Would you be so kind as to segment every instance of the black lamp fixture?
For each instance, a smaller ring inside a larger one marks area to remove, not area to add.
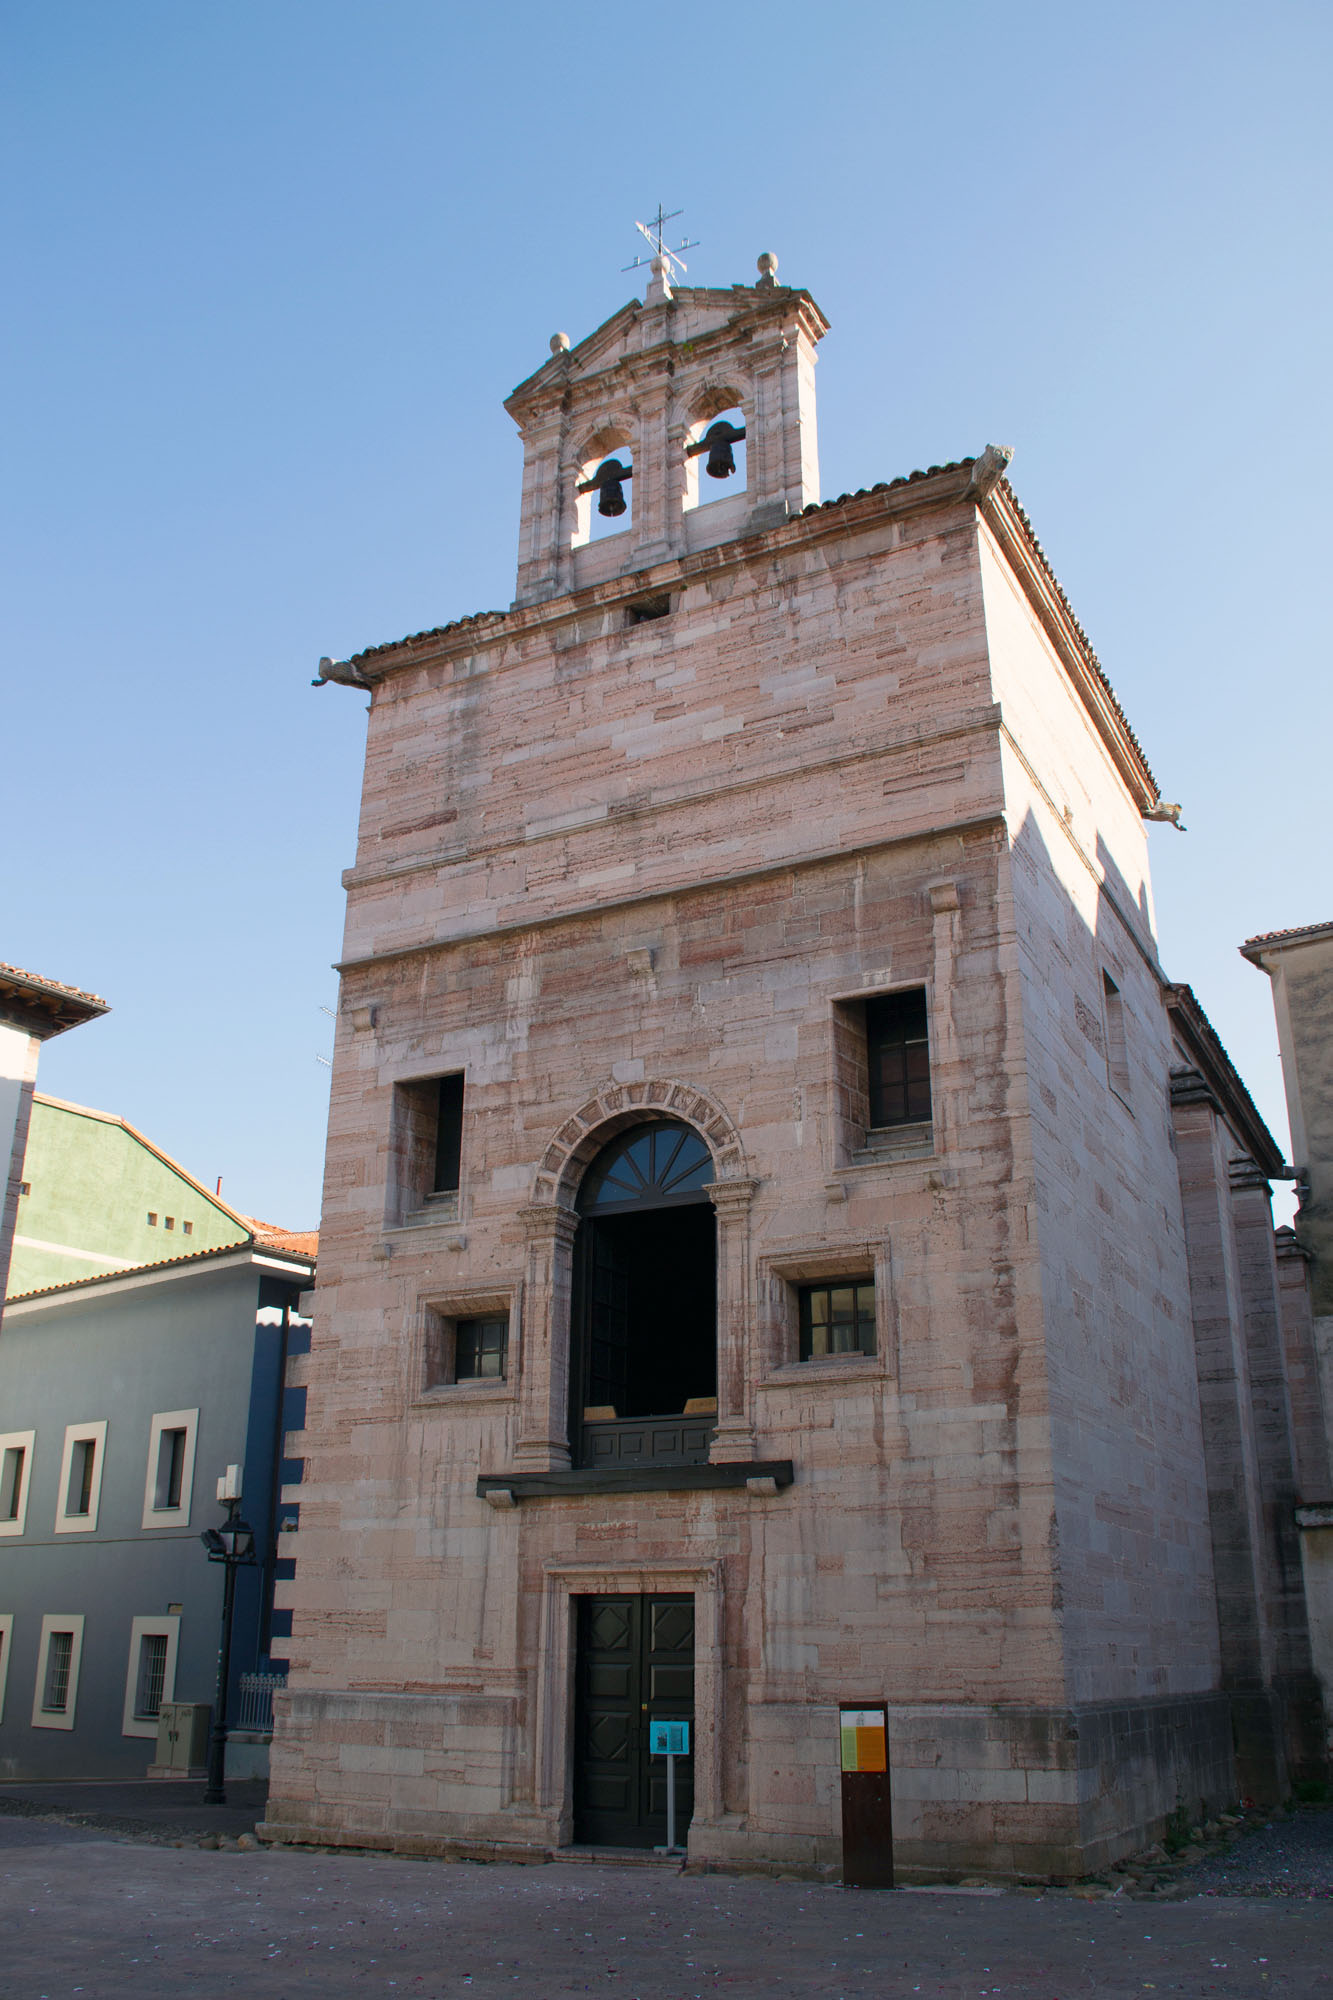
[[[227,1704],[236,1574],[239,1567],[255,1562],[254,1531],[239,1515],[240,1491],[228,1492],[223,1489],[239,1486],[239,1468],[229,1468],[228,1475],[219,1482],[219,1499],[228,1511],[223,1526],[205,1529],[200,1537],[209,1561],[224,1564],[222,1612],[217,1681],[209,1748],[205,1804],[225,1805],[225,1762],[227,1727]]]

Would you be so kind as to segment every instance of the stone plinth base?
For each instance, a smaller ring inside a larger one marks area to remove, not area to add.
[[[1237,1799],[1231,1701],[1217,1694],[1061,1709],[1028,1707],[889,1706],[895,1865],[906,1880],[974,1873],[1002,1879],[1068,1879],[1095,1872],[1159,1838],[1178,1808],[1196,1820],[1223,1810]],[[261,1839],[443,1857],[543,1861],[556,1858],[571,1840],[569,1811],[515,1797],[517,1701],[507,1695],[288,1694],[279,1698],[270,1804]],[[689,1833],[688,1864],[692,1869],[758,1870],[836,1880],[841,1870],[835,1711],[830,1704],[768,1704],[750,1717],[751,1744],[763,1741],[765,1767],[814,1780],[767,1794],[754,1756],[750,1810],[696,1820]],[[770,1754],[786,1742],[791,1760],[783,1766]]]

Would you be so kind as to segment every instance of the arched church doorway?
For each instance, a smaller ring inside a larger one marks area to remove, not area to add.
[[[716,1171],[708,1147],[693,1127],[664,1120],[630,1127],[610,1142],[589,1166],[578,1193],[572,1308],[571,1441],[577,1465],[605,1468],[706,1462],[717,1413],[716,1292],[716,1232],[714,1211],[705,1187]]]

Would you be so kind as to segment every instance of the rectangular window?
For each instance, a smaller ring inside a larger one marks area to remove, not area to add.
[[[73,1650],[73,1632],[64,1630],[53,1630],[49,1636],[42,1700],[42,1709],[49,1714],[64,1714],[68,1706],[70,1691],[70,1674]]]
[[[4,1721],[5,1702],[9,1664],[12,1647],[13,1614],[0,1614],[0,1725]]]
[[[439,1080],[434,1174],[431,1192],[435,1194],[457,1193],[460,1185],[464,1077],[460,1074],[443,1077]]]
[[[91,1512],[97,1457],[97,1444],[94,1438],[82,1438],[75,1441],[71,1457],[65,1511],[70,1516],[88,1516]]]
[[[31,1431],[0,1434],[0,1536],[12,1537],[22,1534],[25,1528],[35,1432]]]
[[[149,1211],[147,1214],[147,1224],[151,1227],[156,1227],[158,1222],[158,1213]]]
[[[23,1446],[10,1446],[5,1449],[0,1465],[0,1521],[13,1522],[19,1518],[20,1504],[23,1490],[27,1452]]]
[[[1106,1035],[1106,1055],[1108,1079],[1112,1087],[1123,1099],[1127,1099],[1129,1088],[1129,1070],[1124,1003],[1118,986],[1108,973],[1103,970],[1103,994]]]
[[[459,1381],[481,1379],[503,1379],[505,1372],[508,1318],[498,1317],[461,1319],[455,1323],[454,1380]]]
[[[507,1377],[510,1322],[514,1304],[513,1294],[471,1294],[421,1305],[420,1393],[429,1394],[464,1384],[502,1384]]]
[[[141,1525],[144,1529],[189,1526],[198,1418],[198,1409],[155,1413],[151,1422]]]
[[[58,1492],[59,1504],[55,1525],[56,1533],[93,1532],[97,1527],[104,1462],[107,1424],[101,1421],[67,1426]]]
[[[147,1739],[156,1738],[158,1719],[163,1705],[174,1698],[180,1617],[174,1614],[163,1617],[137,1617],[132,1620],[122,1719],[122,1735]]]
[[[876,1354],[875,1284],[870,1278],[801,1287],[800,1294],[800,1358],[806,1360],[845,1354]]]
[[[924,988],[866,1000],[865,1011],[870,1121],[871,1129],[927,1121],[932,1117],[926,999]]]
[[[85,1619],[81,1614],[47,1614],[42,1621],[32,1716],[32,1727],[73,1729]]]
[[[456,1219],[461,1190],[465,1080],[461,1071],[397,1085],[394,1090],[388,1215],[392,1227]]]
[[[168,1643],[165,1633],[147,1633],[141,1636],[134,1715],[137,1720],[157,1720],[162,1702]]]
[[[184,1428],[173,1428],[160,1433],[155,1500],[155,1509],[178,1509],[181,1503],[182,1481],[187,1433]]]

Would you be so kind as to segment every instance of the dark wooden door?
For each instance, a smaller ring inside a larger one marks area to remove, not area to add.
[[[666,1759],[649,1757],[649,1723],[654,1718],[689,1720],[693,1751],[694,1603],[690,1595],[579,1597],[576,1678],[575,1783],[575,1839],[588,1844],[635,1847],[663,1845],[666,1838]],[[682,1845],[692,1812],[692,1756],[675,1760],[677,1842]]]

